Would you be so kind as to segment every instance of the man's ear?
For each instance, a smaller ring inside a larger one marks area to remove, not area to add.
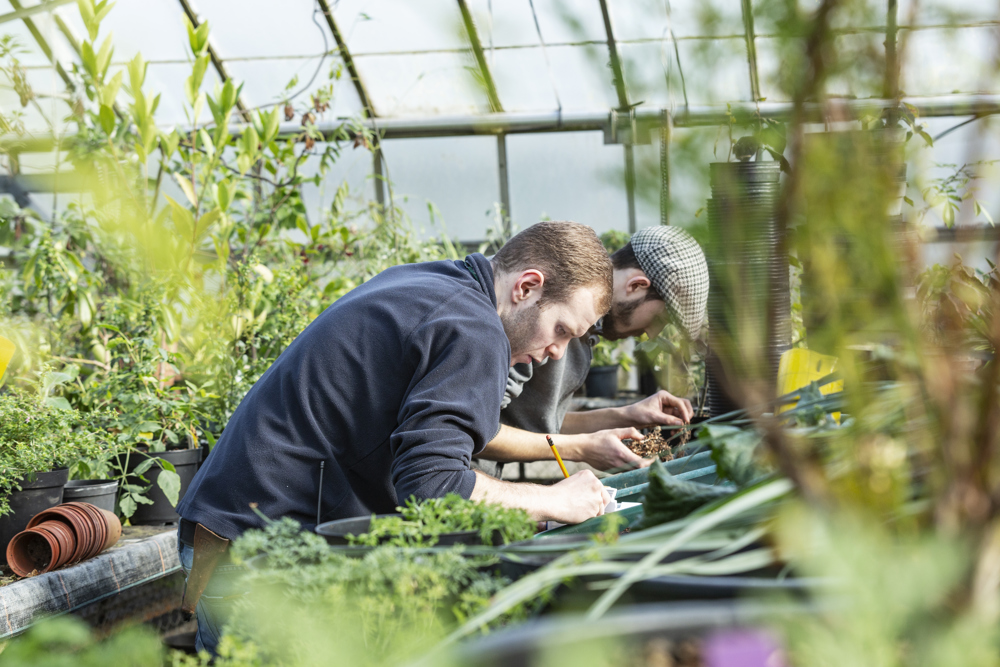
[[[534,269],[528,269],[521,272],[521,273],[515,281],[512,292],[512,297],[514,304],[530,301],[534,299],[540,298],[545,279],[541,271]]]
[[[641,290],[647,290],[652,287],[651,282],[644,272],[639,271],[628,279],[625,284],[625,292],[626,296],[633,296]]]

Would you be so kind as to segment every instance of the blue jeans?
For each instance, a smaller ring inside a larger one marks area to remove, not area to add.
[[[197,626],[196,649],[216,655],[223,627],[229,618],[234,604],[248,592],[242,582],[243,566],[233,565],[224,560],[222,564],[216,567],[196,607]],[[181,565],[186,577],[190,572],[193,561],[194,551],[192,547],[182,544],[178,538],[178,551]]]

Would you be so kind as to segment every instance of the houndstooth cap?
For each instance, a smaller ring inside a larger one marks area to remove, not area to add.
[[[685,230],[672,226],[652,226],[636,232],[631,238],[632,247],[638,262],[656,290],[664,301],[671,317],[692,338],[697,338],[705,324],[706,306],[709,289],[709,274],[704,254],[698,243]]]

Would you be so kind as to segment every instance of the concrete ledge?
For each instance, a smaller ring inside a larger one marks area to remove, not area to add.
[[[177,552],[176,528],[126,528],[121,541],[113,548],[89,560],[48,573],[20,580],[0,588],[0,638],[6,638],[24,631],[34,622],[43,617],[71,612],[91,603],[116,595],[123,591],[170,575],[181,570]]]

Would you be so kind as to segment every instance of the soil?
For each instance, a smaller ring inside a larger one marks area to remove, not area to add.
[[[635,441],[631,439],[626,439],[622,441],[629,449],[638,455],[645,458],[651,457],[659,454],[661,459],[665,461],[670,460],[674,458],[667,440],[664,439],[659,427],[655,427],[652,431],[648,433],[642,441]]]

